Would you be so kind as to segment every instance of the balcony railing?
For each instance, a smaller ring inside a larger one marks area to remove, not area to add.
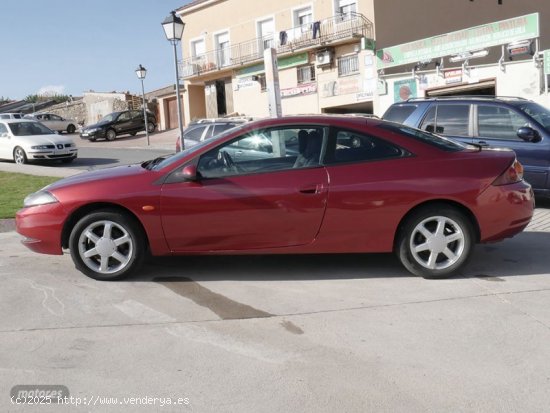
[[[201,55],[184,59],[180,63],[180,73],[182,78],[188,78],[223,69],[247,64],[263,60],[263,53],[266,48],[275,47],[278,54],[288,54],[298,50],[316,47],[347,39],[364,37],[373,38],[373,24],[364,15],[357,13],[350,13],[337,15],[326,19],[285,30],[275,34],[254,39],[211,51]]]

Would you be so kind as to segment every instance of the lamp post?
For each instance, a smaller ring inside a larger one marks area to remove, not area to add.
[[[145,123],[145,129],[147,141],[147,146],[151,145],[150,144],[148,126],[148,120],[146,104],[144,90],[144,84],[143,82],[146,76],[146,74],[147,70],[140,64],[136,70],[135,71],[136,74],[138,78],[141,82],[142,92],[143,107],[143,111]]]
[[[170,15],[162,22],[162,24],[167,40],[173,45],[174,53],[176,96],[177,103],[178,121],[180,136],[180,145],[182,151],[184,149],[183,126],[181,106],[178,68],[177,51],[177,44],[181,39],[185,25],[181,19],[177,16],[175,11],[172,11]]]

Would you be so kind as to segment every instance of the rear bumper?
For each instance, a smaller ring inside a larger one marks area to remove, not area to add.
[[[522,181],[515,184],[499,186],[491,186],[481,194],[478,200],[479,209],[477,213],[480,225],[480,242],[484,243],[489,242],[495,242],[503,239],[512,237],[524,230],[531,220],[534,211],[535,201],[533,190],[530,185]]]
[[[25,238],[20,242],[24,245],[35,252],[54,255],[62,255],[63,253],[61,246],[61,237],[64,220],[66,216],[62,206],[58,203],[24,208],[19,210],[16,215],[16,231]]]

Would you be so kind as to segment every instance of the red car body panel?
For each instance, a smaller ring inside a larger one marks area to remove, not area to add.
[[[181,156],[178,161],[160,170],[147,170],[138,165],[119,167],[82,174],[55,183],[47,189],[60,201],[53,204],[24,208],[17,213],[17,231],[26,237],[24,244],[34,251],[50,254],[62,254],[62,229],[81,208],[97,209],[110,205],[126,209],[140,221],[147,235],[152,255],[185,254],[214,254],[387,252],[392,251],[399,225],[407,214],[417,206],[432,201],[450,202],[468,211],[477,223],[480,242],[489,242],[512,236],[523,230],[532,217],[534,202],[531,186],[522,181],[510,185],[492,186],[493,181],[510,166],[515,157],[512,151],[465,150],[457,152],[448,152],[379,127],[379,121],[345,117],[310,116],[267,120],[245,124],[242,128],[218,140],[214,139],[197,152]],[[202,153],[247,131],[283,123],[334,126],[371,134],[406,149],[412,155],[399,158],[260,173],[197,181],[164,183],[165,178],[171,173],[182,169]]]

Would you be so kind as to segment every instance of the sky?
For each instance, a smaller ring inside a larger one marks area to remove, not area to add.
[[[175,83],[173,47],[166,39],[161,23],[172,11],[186,4],[191,0],[17,0],[13,1],[2,1],[0,8],[1,21],[0,26],[0,97],[17,100],[33,94],[55,93],[82,97],[83,92],[91,90],[98,92],[128,92],[141,95],[141,84],[134,71],[140,63],[148,70],[144,83],[145,91],[152,91]],[[178,56],[181,60],[181,42],[178,46]]]

